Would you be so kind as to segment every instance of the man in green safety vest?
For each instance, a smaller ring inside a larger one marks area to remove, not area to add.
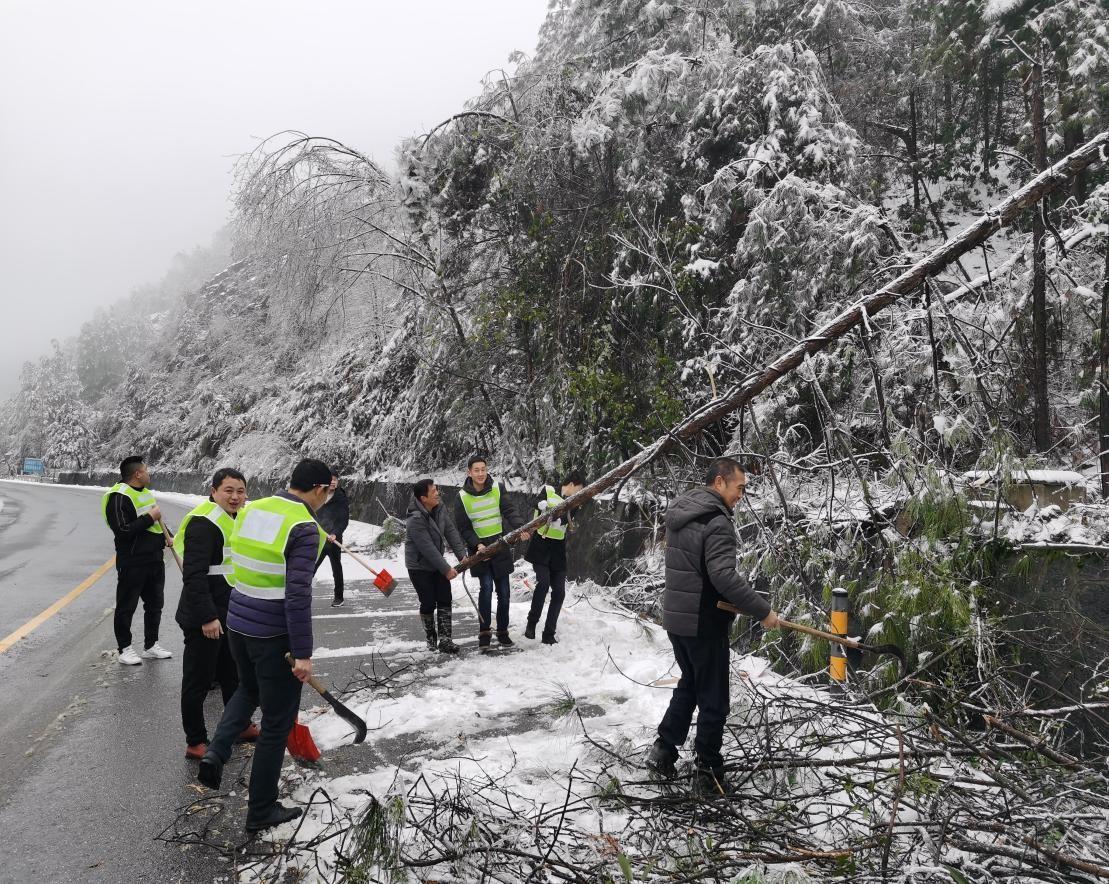
[[[142,455],[125,457],[120,464],[121,480],[102,496],[102,510],[106,523],[113,533],[116,553],[117,591],[113,625],[119,652],[118,661],[125,665],[141,665],[144,659],[167,659],[174,655],[158,642],[161,614],[164,603],[164,552],[173,541],[163,529],[161,511],[149,487],[150,475]],[[144,605],[144,649],[141,655],[132,646],[131,624],[140,599]]]
[[[181,711],[186,740],[186,757],[198,760],[206,753],[208,737],[203,705],[213,680],[218,680],[224,704],[228,704],[238,685],[238,676],[225,631],[232,580],[230,537],[234,528],[236,515],[246,502],[247,492],[244,475],[235,469],[221,468],[212,479],[209,498],[187,514],[178,527],[174,548],[182,563],[182,590],[175,618],[184,633],[184,651],[182,661]],[[238,737],[243,741],[254,741],[259,733],[257,726],[250,723]]]
[[[230,539],[233,588],[231,592],[227,621],[229,645],[238,668],[239,685],[228,704],[198,769],[198,781],[211,788],[219,788],[223,767],[230,758],[232,744],[250,722],[253,711],[261,705],[262,719],[249,780],[246,831],[251,834],[301,816],[301,809],[278,803],[278,785],[286,743],[299,709],[302,683],[311,678],[313,642],[311,613],[313,573],[327,537],[313,515],[326,500],[331,479],[331,469],[319,460],[305,459],[294,468],[287,490],[249,504],[237,517]],[[291,669],[284,656],[288,653],[295,659]]]
[[[542,634],[542,644],[557,644],[555,635],[559,614],[564,601],[567,569],[566,538],[571,526],[570,517],[567,513],[538,528],[531,540],[525,558],[534,568],[536,580],[524,635],[529,639],[535,639],[537,625],[542,615],[545,600],[549,589],[551,598]],[[549,508],[555,507],[584,487],[585,481],[580,472],[572,471],[562,480],[560,496],[551,485],[544,486],[544,495],[536,504],[532,519],[537,518]]]
[[[484,455],[475,455],[469,459],[467,476],[455,507],[455,521],[471,555],[498,541],[504,533],[520,527],[523,523],[508,499],[503,487],[489,475]],[[512,549],[506,549],[489,559],[473,567],[471,572],[479,579],[479,650],[484,653],[491,650],[492,596],[495,588],[497,596],[496,632],[500,646],[510,646],[514,644],[509,635],[509,578],[514,569]],[[522,539],[529,539],[529,535],[522,535]]]

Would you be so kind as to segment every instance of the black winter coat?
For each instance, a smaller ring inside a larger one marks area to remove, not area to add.
[[[501,533],[479,540],[474,530],[460,496],[455,503],[454,516],[457,528],[466,544],[469,553],[475,553],[479,542],[486,546],[492,545],[504,535]],[[510,547],[499,552],[490,559],[475,566],[470,570],[477,578],[491,570],[495,577],[507,576],[514,571],[514,556]],[[507,526],[509,531],[514,530],[524,524],[508,499],[505,489],[501,485],[500,492],[500,510],[503,526]],[[477,491],[468,475],[462,489],[471,495],[479,496],[489,493],[493,487],[495,480],[489,475],[481,493]]]
[[[460,561],[465,555],[466,550],[459,532],[453,520],[446,512],[447,507],[440,503],[430,513],[413,494],[407,512],[405,550],[405,565],[407,570],[436,572],[445,575],[451,567],[443,556],[445,542],[449,542],[452,550]]]
[[[349,523],[350,515],[348,496],[342,486],[338,486],[331,498],[316,513],[316,518],[327,534],[334,534],[340,541]]]
[[[223,535],[219,528],[206,518],[192,518],[185,529],[185,553],[182,569],[182,590],[175,618],[182,629],[197,629],[216,618],[225,625],[231,589],[223,575],[208,575],[208,567],[222,564],[224,556],[224,546]]]
[[[665,588],[663,598],[663,629],[677,635],[690,637],[717,638],[728,634],[734,615],[716,608],[716,602],[725,600],[755,619],[762,620],[771,612],[771,607],[736,570],[737,543],[732,513],[714,490],[702,486],[682,495],[669,507],[666,518]]]
[[[113,533],[118,567],[164,562],[165,544],[165,535],[146,530],[155,523],[148,513],[138,517],[133,501],[124,494],[114,493],[109,496],[106,514],[109,526]]]

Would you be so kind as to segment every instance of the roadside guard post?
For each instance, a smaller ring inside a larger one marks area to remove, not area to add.
[[[848,591],[840,586],[832,590],[831,625],[830,631],[836,635],[847,636],[848,624]],[[837,682],[845,682],[847,673],[847,662],[844,647],[837,643],[832,643],[830,652],[829,673],[831,679]]]

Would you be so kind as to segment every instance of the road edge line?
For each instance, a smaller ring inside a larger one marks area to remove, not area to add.
[[[36,629],[44,622],[63,609],[104,576],[115,564],[117,558],[113,556],[94,572],[66,595],[56,601],[42,612],[5,637],[0,640],[0,654],[5,652]]]

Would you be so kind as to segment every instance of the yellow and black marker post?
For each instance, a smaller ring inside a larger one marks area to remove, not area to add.
[[[846,589],[839,587],[832,589],[831,626],[829,631],[837,635],[846,637],[848,632],[848,622],[849,610],[848,593]],[[847,662],[844,645],[832,642],[830,651],[829,674],[832,680],[838,682],[845,682],[847,674]]]

